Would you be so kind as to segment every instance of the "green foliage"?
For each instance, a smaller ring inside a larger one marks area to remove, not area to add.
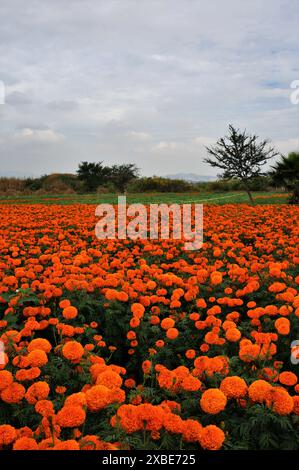
[[[292,152],[286,157],[282,156],[280,161],[276,162],[276,163],[272,168],[272,172],[269,173],[275,185],[279,187],[283,186],[285,188],[290,191],[292,191],[292,195],[289,202],[293,204],[299,204],[299,152]]]
[[[151,192],[163,192],[161,193],[170,192],[183,192],[190,191],[194,190],[194,185],[184,180],[174,179],[165,178],[157,176],[151,177],[143,177],[138,179],[129,185],[128,190],[130,193]]]
[[[111,173],[111,169],[108,167],[103,165],[103,162],[94,163],[92,162],[87,162],[85,161],[80,163],[77,172],[78,177],[84,184],[84,189],[88,192],[95,192],[98,186],[107,182],[109,177]]]

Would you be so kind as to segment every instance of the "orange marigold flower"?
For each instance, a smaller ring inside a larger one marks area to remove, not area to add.
[[[86,391],[86,395],[87,405],[88,409],[93,412],[98,411],[106,407],[110,402],[110,398],[111,390],[108,388],[102,385],[95,385],[88,390]]]
[[[7,387],[3,390],[2,390],[0,395],[2,400],[5,402],[10,404],[14,404],[18,403],[22,400],[24,396],[26,391],[24,387],[20,384],[16,382],[13,382]]]
[[[149,374],[151,370],[152,365],[151,361],[147,360],[146,360],[144,361],[143,361],[142,365],[142,369],[144,373],[145,374]]]
[[[247,385],[244,379],[240,377],[236,376],[232,376],[228,377],[225,377],[222,381],[220,386],[220,390],[225,394],[227,398],[240,398],[245,396],[247,392]]]
[[[290,322],[287,318],[281,317],[282,318],[278,318],[275,322],[274,325],[277,331],[280,335],[288,335],[290,332]]]
[[[294,406],[294,402],[292,397],[289,395],[287,391],[282,389],[278,387],[273,387],[270,391],[267,396],[267,401],[270,406],[272,405],[273,411],[280,415],[286,415],[290,414],[293,410]]]
[[[185,356],[189,359],[194,359],[196,355],[196,351],[194,349],[190,349],[185,352]]]
[[[35,407],[36,412],[41,415],[45,417],[53,416],[55,414],[54,410],[54,406],[52,402],[49,400],[40,400],[36,402]]]
[[[18,439],[17,439],[14,444],[13,446],[13,450],[38,450],[38,445],[35,439],[27,437],[22,437]]]
[[[124,383],[125,387],[129,388],[130,389],[135,387],[136,385],[136,383],[134,379],[130,378],[128,379],[126,379]]]
[[[181,417],[175,414],[171,413],[167,412],[169,413],[165,413],[163,421],[163,426],[165,430],[172,433],[181,434],[183,433],[184,426],[184,422]]]
[[[33,437],[33,432],[29,427],[25,426],[25,427],[20,428],[16,431],[17,433],[17,438],[24,437]]]
[[[99,385],[103,385],[108,388],[111,389],[117,388],[121,387],[122,383],[122,378],[117,373],[110,369],[107,369],[107,370],[99,374],[96,380],[96,384]]]
[[[37,367],[32,367],[29,369],[21,369],[16,372],[15,376],[16,380],[21,381],[31,381],[39,377],[41,373],[41,370]]]
[[[54,448],[54,446],[61,442],[56,436],[51,437],[41,440],[38,445],[39,450],[50,450]]]
[[[241,337],[241,332],[236,328],[228,328],[225,335],[226,339],[231,342],[238,342]]]
[[[203,411],[209,414],[216,414],[224,410],[227,402],[227,399],[223,392],[219,389],[215,388],[213,388],[206,390],[202,395],[202,396],[200,400],[200,405]]]
[[[260,353],[260,346],[256,344],[250,344],[252,343],[240,346],[239,356],[242,361],[248,363],[252,362],[257,359]]]
[[[126,397],[125,391],[119,388],[113,388],[112,390],[111,388],[110,399],[110,403],[122,403],[125,401]]]
[[[223,443],[225,439],[225,435],[223,431],[218,427],[214,425],[208,425],[202,429],[199,440],[200,444],[203,449],[212,450],[219,450],[222,446]]]
[[[51,351],[52,347],[51,343],[47,340],[43,338],[35,338],[37,339],[33,339],[29,344],[27,348],[28,352],[30,352],[36,349],[42,350],[47,353],[48,353]]]
[[[69,319],[73,319],[77,317],[78,313],[78,311],[76,307],[70,306],[68,306],[64,308],[62,314],[64,318]]]
[[[145,311],[145,310],[144,306],[140,303],[133,303],[131,307],[131,311],[135,317],[140,319],[143,315]]]
[[[0,370],[0,391],[4,389],[13,383],[13,376],[10,372],[6,370],[2,370],[1,372]]]
[[[59,302],[59,306],[62,310],[63,309],[70,306],[71,304],[70,300],[66,299],[64,299]]]
[[[175,401],[169,400],[165,400],[159,405],[162,407],[167,411],[176,412],[180,412],[181,410],[181,405]]]
[[[285,371],[279,374],[279,382],[284,385],[291,386],[292,386],[296,385],[298,380],[296,375],[292,372]]]
[[[281,292],[287,288],[285,287],[287,287],[285,283],[275,282],[270,286],[269,285],[268,291],[276,293]]]
[[[248,388],[248,393],[249,397],[252,401],[260,403],[264,402],[267,398],[270,391],[271,391],[272,387],[270,383],[265,381],[266,380],[255,380]]]
[[[174,327],[175,323],[175,321],[171,318],[167,317],[162,320],[160,324],[163,329],[166,330],[167,330]]]
[[[35,404],[37,401],[46,399],[48,396],[50,392],[50,388],[47,382],[43,381],[38,381],[31,385],[28,389],[25,396],[26,400],[31,404]]]
[[[222,283],[222,273],[218,271],[213,271],[210,276],[211,284],[213,285],[217,285]]]
[[[78,362],[82,357],[84,353],[84,349],[82,345],[79,342],[75,341],[69,341],[63,346],[62,351],[62,353],[65,358],[73,362]]]
[[[151,431],[158,431],[162,428],[163,424],[164,411],[161,407],[152,405],[153,404],[146,403],[138,405],[137,409],[137,413],[145,429]]]
[[[85,412],[81,406],[69,405],[68,406],[64,406],[57,414],[57,420],[56,420],[58,425],[65,428],[68,427],[76,427],[81,426],[84,422],[86,417],[86,413]]]
[[[1,446],[5,446],[9,445],[13,443],[17,437],[17,434],[15,428],[9,425],[3,424],[5,425],[0,425],[0,449],[1,447]]]
[[[33,351],[29,352],[28,357],[27,355],[28,363],[31,366],[37,367],[41,367],[48,363],[48,359],[47,355],[43,350],[39,349],[34,349]]]
[[[169,328],[166,333],[166,335],[168,339],[173,340],[177,338],[179,334],[179,331],[175,328]]]
[[[58,442],[53,448],[53,450],[80,450],[80,447],[78,442],[72,439],[64,441],[62,441]]]
[[[71,406],[69,405],[75,406],[73,405],[78,406],[85,407],[87,403],[86,401],[86,397],[85,393],[81,392],[80,392],[69,395],[64,402],[64,406]]]
[[[183,422],[182,429],[183,427],[182,434],[183,440],[187,442],[198,442],[203,428],[201,424],[197,421],[192,419],[188,419],[184,421]]]
[[[188,391],[195,391],[199,390],[202,384],[200,380],[195,377],[191,376],[193,375],[189,375],[183,379],[181,386],[183,390]]]
[[[129,404],[124,404],[118,408],[116,416],[112,420],[112,427],[119,426],[126,432],[130,434],[139,430],[143,428],[143,424],[140,416],[137,412],[137,406]]]

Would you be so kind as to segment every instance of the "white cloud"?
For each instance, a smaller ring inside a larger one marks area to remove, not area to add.
[[[294,151],[299,152],[299,138],[290,138],[292,139],[283,140],[274,142],[275,147],[277,148],[279,152],[286,155],[290,152]]]
[[[15,138],[24,140],[25,141],[39,142],[50,143],[56,143],[60,142],[64,140],[64,136],[61,134],[54,131],[50,129],[37,129],[25,128],[15,134]]]
[[[299,3],[294,0],[252,0],[248,3],[237,0],[192,1],[170,0],[112,0],[108,2],[73,0],[71,15],[69,11],[69,0],[12,0],[1,4],[0,9],[5,20],[0,29],[0,78],[6,86],[7,104],[0,106],[1,127],[0,132],[1,155],[9,155],[1,164],[4,170],[16,168],[38,173],[54,171],[74,171],[81,159],[104,160],[109,163],[134,161],[145,174],[178,172],[212,173],[212,169],[204,165],[205,145],[210,145],[227,132],[228,123],[270,139],[285,151],[297,146],[299,107],[290,103],[290,83],[299,78],[298,55],[298,27]],[[19,148],[26,142],[26,159]],[[52,145],[44,145],[55,141],[55,153]]]
[[[172,150],[176,150],[179,146],[180,144],[176,142],[172,142],[163,141],[159,142],[152,147],[152,150],[155,152],[160,152]]]
[[[202,136],[198,136],[193,139],[193,142],[198,145],[208,146],[215,143],[215,138],[206,137]]]
[[[138,141],[147,141],[151,139],[151,135],[149,133],[137,131],[132,130],[127,133],[128,137]]]

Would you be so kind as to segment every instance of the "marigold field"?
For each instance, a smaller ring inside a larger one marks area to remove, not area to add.
[[[238,449],[299,449],[299,390],[296,351],[291,349],[291,343],[299,339],[299,211],[296,206],[231,204],[204,206],[204,245],[200,251],[184,251],[183,242],[171,240],[165,241],[97,240],[95,236],[95,206],[86,204],[60,205],[25,205],[3,204],[0,208],[0,337],[5,350],[0,372],[0,449],[5,450],[42,450],[195,449],[199,450]]]

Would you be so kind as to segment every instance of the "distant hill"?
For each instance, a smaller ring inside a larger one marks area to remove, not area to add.
[[[185,180],[189,182],[201,182],[216,181],[218,177],[214,176],[204,175],[200,175],[192,173],[178,173],[176,174],[170,174],[165,176],[166,178],[173,179],[180,179]]]

